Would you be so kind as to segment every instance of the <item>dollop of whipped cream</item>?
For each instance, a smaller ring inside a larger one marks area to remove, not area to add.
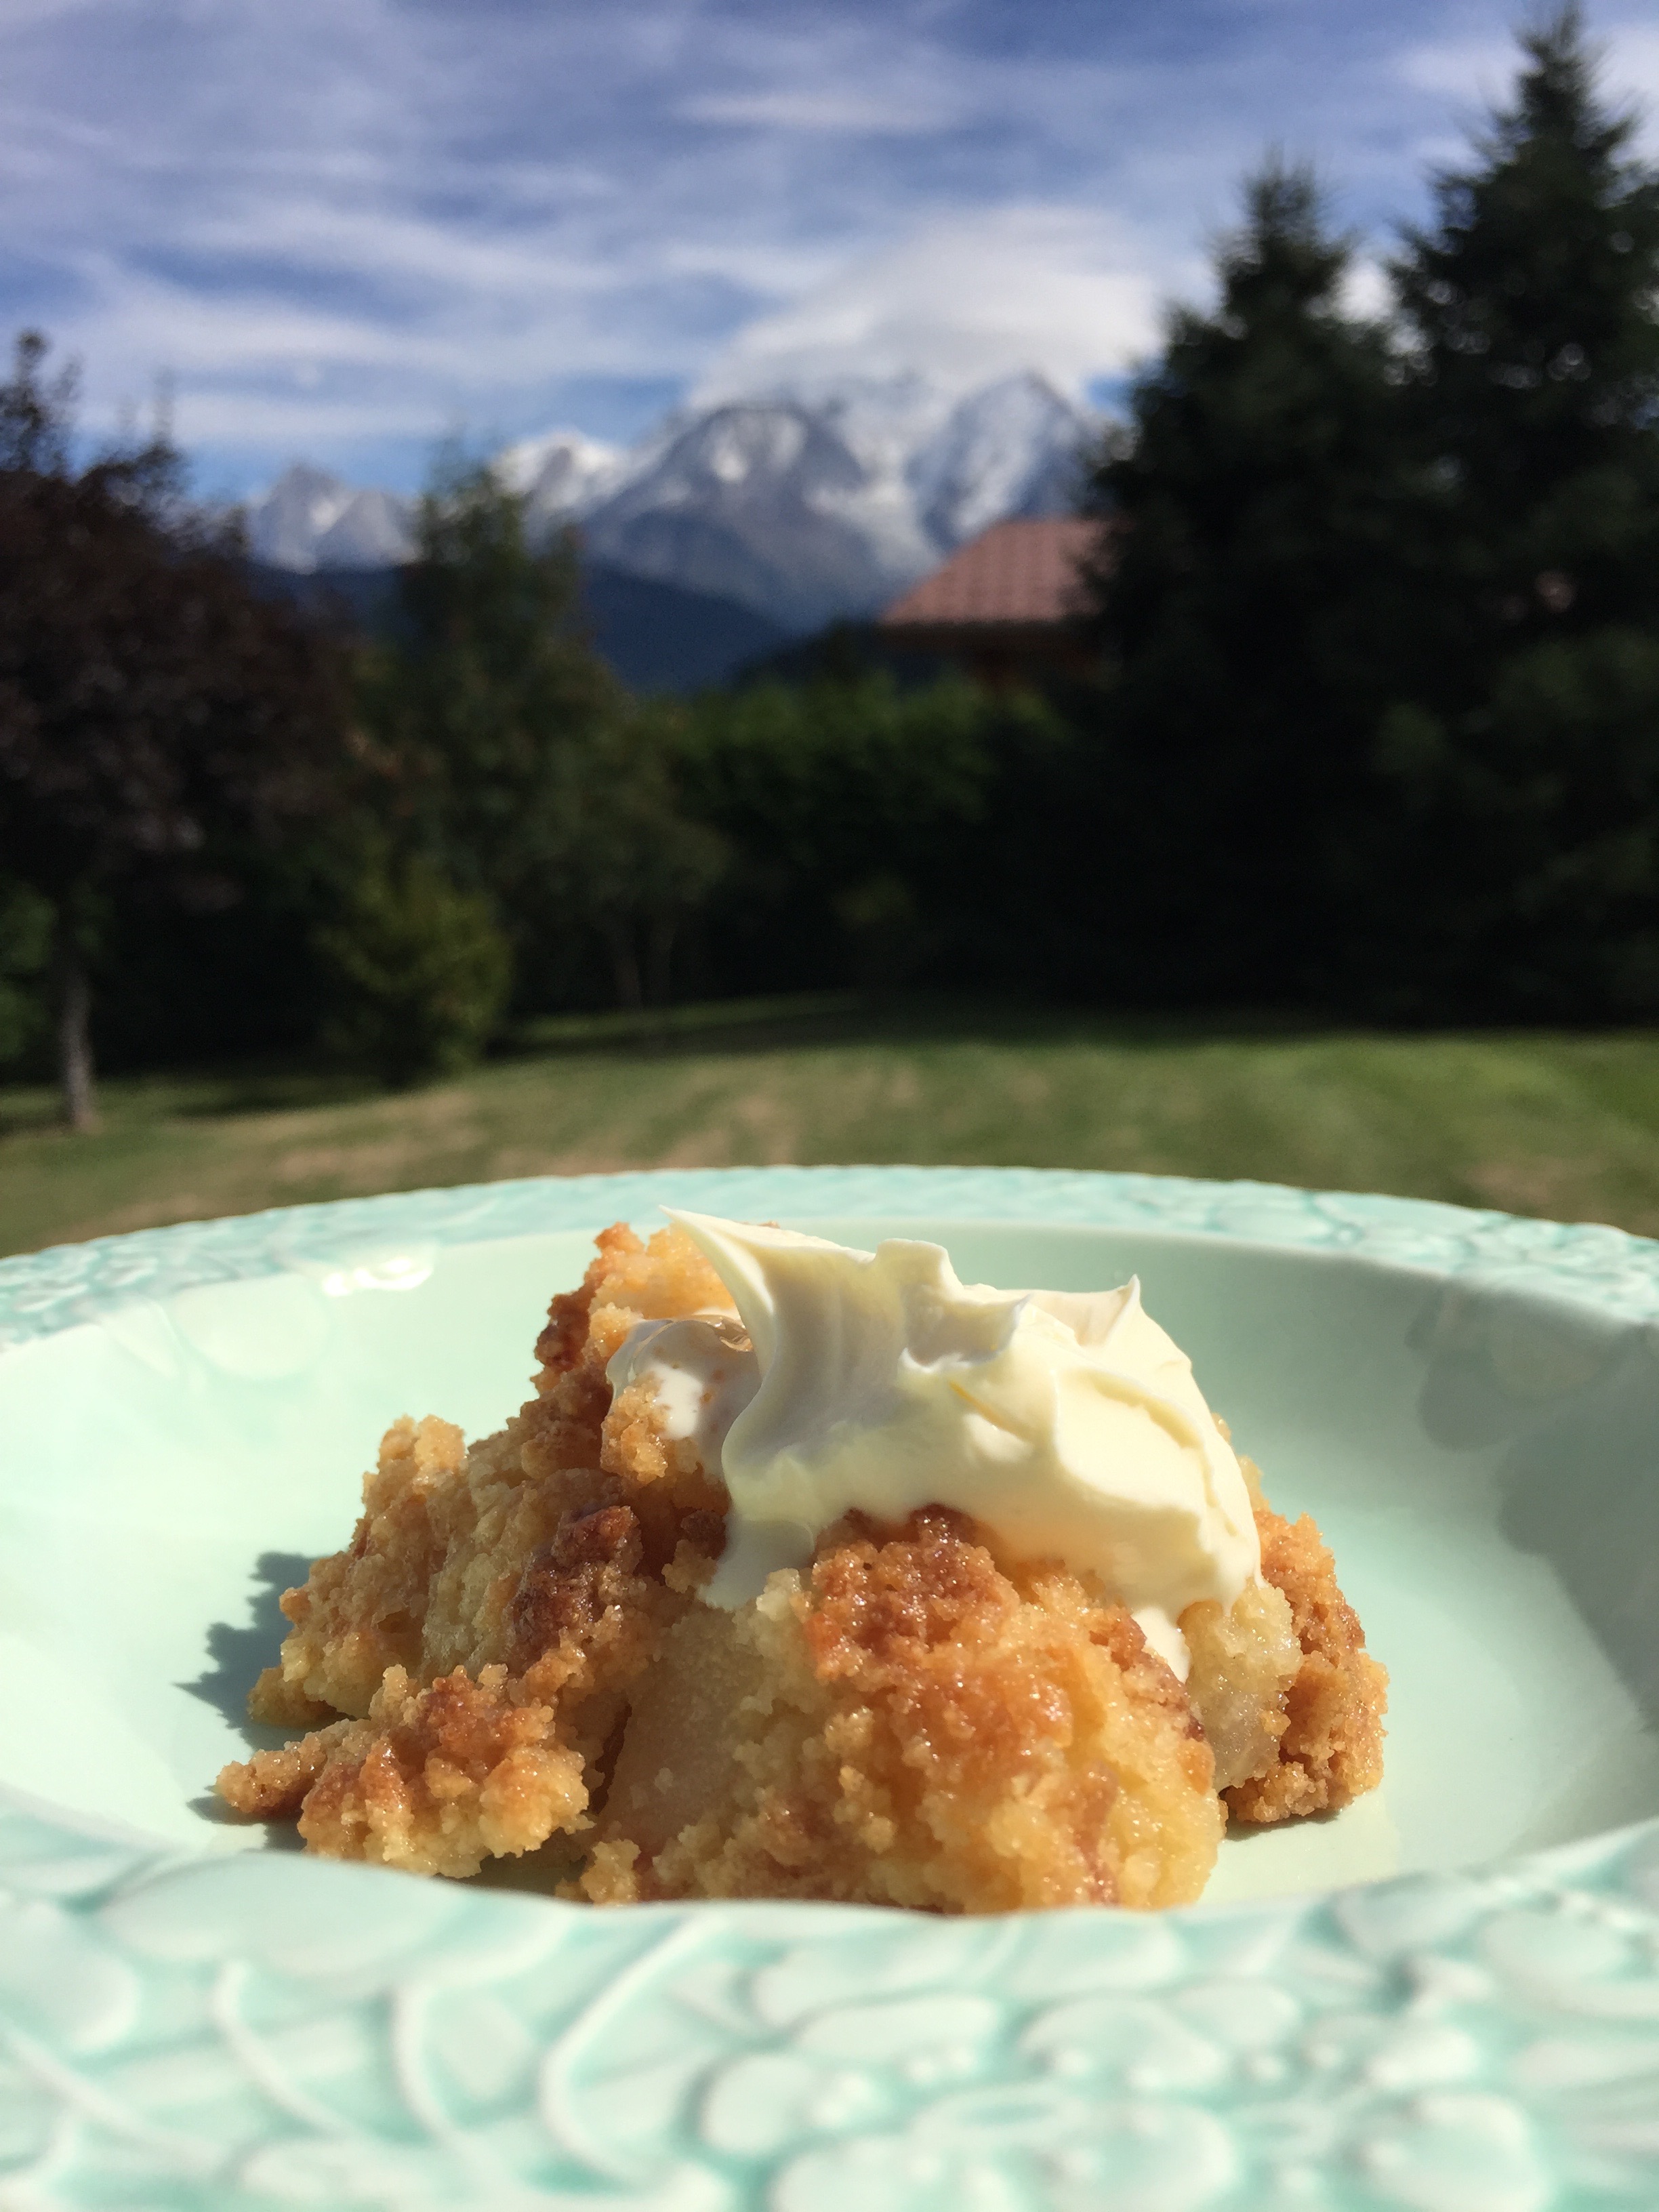
[[[822,1532],[852,1508],[888,1522],[935,1503],[972,1515],[1017,1559],[1052,1558],[1095,1575],[1133,1614],[1151,1644],[1184,1680],[1188,1654],[1177,1622],[1189,1603],[1214,1598],[1228,1607],[1260,1571],[1260,1549],[1244,1478],[1179,1348],[1142,1309],[1138,1280],[1101,1293],[1006,1291],[960,1282],[943,1247],[915,1239],[885,1240],[873,1254],[792,1231],[670,1210],[721,1275],[741,1318],[716,1314],[638,1325],[609,1364],[614,1389],[650,1376],[671,1437],[692,1437],[704,1466],[720,1474],[732,1499],[726,1551],[703,1598],[730,1608],[757,1596],[773,1570],[806,1564]]]

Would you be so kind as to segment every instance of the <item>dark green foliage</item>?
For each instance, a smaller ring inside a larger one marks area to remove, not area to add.
[[[46,985],[54,917],[49,902],[23,883],[0,879],[0,1066],[16,1062],[43,1036],[49,1022]]]
[[[1020,909],[1030,893],[1054,907],[1052,871],[1035,861],[1030,838],[1044,817],[1035,763],[1068,747],[1064,726],[1034,697],[994,698],[957,678],[907,693],[884,673],[844,680],[824,678],[796,687],[771,683],[698,702],[687,741],[684,787],[693,809],[728,838],[734,858],[708,930],[709,981],[728,990],[855,981],[879,984],[986,977],[1025,965],[1030,942]]]
[[[728,845],[719,831],[688,811],[684,790],[684,722],[681,713],[668,706],[621,702],[592,735],[580,759],[568,793],[562,883],[574,930],[597,933],[608,959],[617,1004],[624,1007],[665,1004],[671,997],[674,948],[684,926],[700,913],[728,864]]]
[[[538,551],[526,542],[522,504],[484,469],[447,465],[422,503],[417,557],[399,579],[404,615],[398,640],[367,659],[362,693],[365,723],[374,744],[396,770],[386,793],[399,835],[438,856],[456,881],[490,892],[520,940],[535,930],[535,912],[564,854],[569,788],[582,749],[619,702],[615,686],[587,648],[576,621],[574,559],[563,543]]]
[[[331,811],[293,829],[276,848],[240,842],[222,857],[234,896],[228,904],[180,900],[167,885],[131,880],[109,898],[95,935],[92,971],[99,1063],[111,1071],[209,1064],[228,1056],[304,1054],[315,1046],[327,994],[325,979],[311,939],[319,913],[332,910],[342,872],[342,830],[333,810],[345,804],[341,794],[331,801]]]
[[[1348,252],[1326,228],[1310,177],[1273,161],[1247,187],[1245,222],[1220,253],[1218,312],[1176,313],[1164,356],[1134,390],[1131,432],[1098,471],[1097,495],[1119,526],[1117,568],[1099,586],[1115,683],[1100,738],[1136,830],[1127,865],[1140,975],[1155,997],[1312,1001],[1412,1015],[1638,1013],[1659,999],[1659,180],[1632,157],[1632,122],[1603,106],[1577,9],[1523,37],[1526,64],[1511,106],[1492,118],[1468,165],[1435,179],[1435,222],[1407,236],[1395,273],[1402,320],[1392,331],[1345,316],[1338,295]]]
[[[366,838],[333,917],[317,932],[317,945],[332,986],[330,1040],[344,1055],[368,1066],[382,1081],[398,1086],[461,1069],[477,1060],[497,1026],[511,983],[511,953],[484,895],[457,887],[432,858],[396,854],[385,838]]]
[[[848,683],[823,680],[795,687],[769,683],[698,702],[689,743],[688,786],[695,809],[728,837],[738,858],[712,933],[716,975],[726,988],[770,988],[868,979],[884,938],[894,938],[895,980],[926,963],[930,947],[917,887],[934,848],[978,816],[989,773],[976,696],[963,685],[906,699],[883,677]]]
[[[0,867],[52,908],[58,1025],[66,1113],[79,1126],[91,1118],[90,977],[117,896],[137,890],[204,910],[232,906],[240,896],[239,854],[277,842],[287,827],[325,809],[343,747],[343,701],[339,667],[322,641],[250,591],[237,543],[193,518],[180,501],[178,459],[162,441],[74,470],[68,452],[69,383],[43,380],[44,342],[27,335],[18,343],[13,377],[0,390]]]
[[[1404,405],[1430,488],[1415,510],[1428,584],[1419,598],[1419,648],[1379,732],[1378,760],[1406,804],[1397,851],[1431,897],[1439,927],[1407,933],[1410,983],[1426,1003],[1586,1014],[1659,1008],[1659,179],[1632,159],[1633,120],[1602,105],[1577,9],[1523,37],[1528,62],[1511,106],[1493,118],[1474,166],[1437,179],[1435,224],[1409,235],[1395,274],[1413,345]]]
[[[594,656],[581,625],[574,554],[566,542],[538,548],[527,537],[522,504],[487,469],[447,468],[423,503],[418,558],[403,577],[404,617],[398,638],[377,650],[365,664],[366,795],[405,850],[423,854],[458,884],[488,895],[513,945],[520,1005],[528,1010],[605,995],[597,978],[607,974],[624,1004],[667,994],[675,936],[720,872],[722,848],[712,831],[687,819],[678,793],[678,725],[672,709],[633,702]]]
[[[1510,106],[1493,117],[1473,168],[1444,172],[1435,179],[1436,223],[1409,233],[1394,273],[1414,343],[1412,405],[1434,462],[1456,491],[1452,521],[1472,578],[1486,587],[1488,614],[1499,622],[1547,623],[1577,607],[1577,621],[1659,608],[1659,576],[1643,558],[1659,538],[1659,453],[1652,434],[1659,398],[1659,330],[1653,289],[1659,275],[1659,180],[1632,157],[1634,116],[1611,114],[1597,97],[1595,65],[1576,6],[1522,39],[1528,61]],[[1571,588],[1566,602],[1547,584],[1554,574]]]
[[[1109,451],[1095,479],[1115,561],[1103,580],[1103,629],[1118,677],[1109,715],[1121,757],[1114,795],[1131,832],[1120,861],[1136,885],[1134,970],[1155,995],[1276,997],[1318,988],[1351,925],[1356,840],[1366,803],[1369,711],[1395,628],[1389,590],[1377,590],[1400,495],[1397,409],[1384,333],[1343,314],[1339,299],[1352,248],[1328,231],[1311,173],[1273,159],[1246,185],[1243,223],[1220,247],[1217,312],[1175,311],[1164,356],[1133,389],[1130,431]]]

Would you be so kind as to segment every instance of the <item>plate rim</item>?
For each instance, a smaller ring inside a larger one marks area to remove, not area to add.
[[[1566,1224],[1434,1200],[1243,1180],[1227,1181],[1097,1170],[890,1165],[775,1166],[759,1168],[653,1170],[422,1188],[192,1220],[66,1243],[0,1259],[0,1351],[92,1318],[110,1304],[307,1265],[319,1243],[468,1243],[591,1226],[597,1217],[630,1218],[655,1208],[660,1191],[723,1197],[734,1205],[785,1205],[811,1193],[832,1202],[813,1210],[856,1216],[893,1212],[888,1194],[908,1190],[935,1218],[1040,1225],[1177,1230],[1278,1248],[1339,1252],[1382,1263],[1511,1279],[1518,1289],[1584,1302],[1616,1318],[1659,1322],[1659,1243],[1603,1223]]]
[[[1291,1969],[1348,1982],[1370,2045],[1416,2044],[1419,2063],[1369,2061],[1374,2094],[1359,2137],[1334,2138],[1310,2101],[1297,2119],[1308,2147],[1272,2186],[1346,2200],[1358,2156],[1369,2195],[1432,2203],[1436,2160],[1451,2171],[1482,2125],[1519,2177],[1524,2136],[1531,2183],[1516,2182],[1515,2203],[1623,2203],[1659,2172],[1659,2142],[1606,2117],[1607,2094],[1540,2061],[1495,2092],[1492,2054],[1567,2045],[1659,2020],[1659,1816],[1592,1838],[1455,1875],[1418,1875],[1291,1899],[1187,1908],[1152,1919],[1110,1912],[1065,1917],[1089,1990],[1135,1988],[1145,2034],[1190,2039],[1192,1972],[1224,1954],[1239,1984],[1285,1994]],[[1659,1243],[1603,1224],[1559,1224],[1433,1201],[1263,1183],[1053,1170],[852,1166],[642,1170],[395,1192],[135,1231],[0,1260],[0,1357],[126,1304],[403,1245],[468,1244],[641,1219],[665,1195],[714,1211],[1160,1231],[1301,1254],[1323,1253],[1574,1303],[1659,1336]],[[404,1987],[434,1972],[430,1885],[278,1854],[185,1852],[124,1839],[118,1825],[81,1820],[0,1784],[0,1892],[75,1963],[67,1987],[107,1992],[41,2064],[0,2084],[0,2106],[49,2107],[63,2190],[42,2203],[82,2203],[61,2143],[108,2133],[107,2093],[92,2087],[115,2057],[162,2068],[184,2022],[222,2045],[226,1976],[319,1980],[314,1962],[297,1968],[270,1930],[280,1902],[338,1894],[377,1957],[398,1960]],[[803,1905],[627,1908],[605,1918],[654,1930],[690,1975],[713,1973],[724,1946],[818,1962],[814,1972],[878,1924],[932,1960],[927,1987],[963,2004],[981,1985],[986,1924]],[[442,1899],[443,1955],[504,1956],[534,1935],[575,1954],[594,1948],[591,1909],[496,1891]],[[731,2160],[678,2119],[659,2172],[611,2177],[634,2206],[689,2207]],[[1238,2152],[1249,2094],[1151,2077],[1127,2087],[1148,2142],[1177,2114],[1203,2112]],[[266,2085],[255,2160],[315,2164],[328,2129]],[[437,2127],[402,2183],[412,2206],[453,2195],[454,2145]],[[842,2142],[803,2124],[757,2154],[775,2177]],[[368,2205],[394,2152],[392,2132],[364,2149],[360,2177],[313,2201]],[[0,2026],[34,2049],[28,2016],[40,1990],[9,1973],[0,1944]],[[1519,1924],[1557,1930],[1553,1966],[1492,1967]],[[1027,1913],[995,1924],[1015,1973],[1057,1917]],[[621,2022],[599,1996],[565,2036],[608,2049]],[[163,1981],[172,1990],[165,2029],[149,2014]],[[668,2001],[647,1975],[635,1994],[646,2007]],[[1480,2062],[1446,2070],[1456,2037]],[[1150,1944],[1167,1962],[1164,1978],[1139,1965]],[[1572,2196],[1600,2157],[1595,2195]],[[1257,2098],[1289,2092],[1263,2072]]]

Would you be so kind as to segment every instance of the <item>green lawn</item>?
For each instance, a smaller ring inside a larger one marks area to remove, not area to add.
[[[1220,1024],[1176,1024],[944,1007],[870,1009],[847,1000],[684,1012],[655,1036],[617,1019],[543,1023],[518,1050],[462,1079],[401,1097],[374,1094],[324,1073],[248,1072],[112,1080],[102,1088],[102,1129],[77,1139],[52,1127],[53,1100],[44,1090],[0,1091],[0,1250],[12,1251],[152,1224],[423,1184],[635,1166],[872,1161],[1114,1168],[1392,1191],[1659,1232],[1659,1034],[1462,1033],[1417,1036]]]

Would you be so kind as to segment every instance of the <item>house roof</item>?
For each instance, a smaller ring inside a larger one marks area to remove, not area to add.
[[[1085,600],[1078,573],[1079,563],[1097,547],[1102,529],[1098,521],[1066,518],[1000,521],[961,549],[941,567],[894,602],[879,617],[883,627],[1017,624],[1057,625],[1085,611]]]

